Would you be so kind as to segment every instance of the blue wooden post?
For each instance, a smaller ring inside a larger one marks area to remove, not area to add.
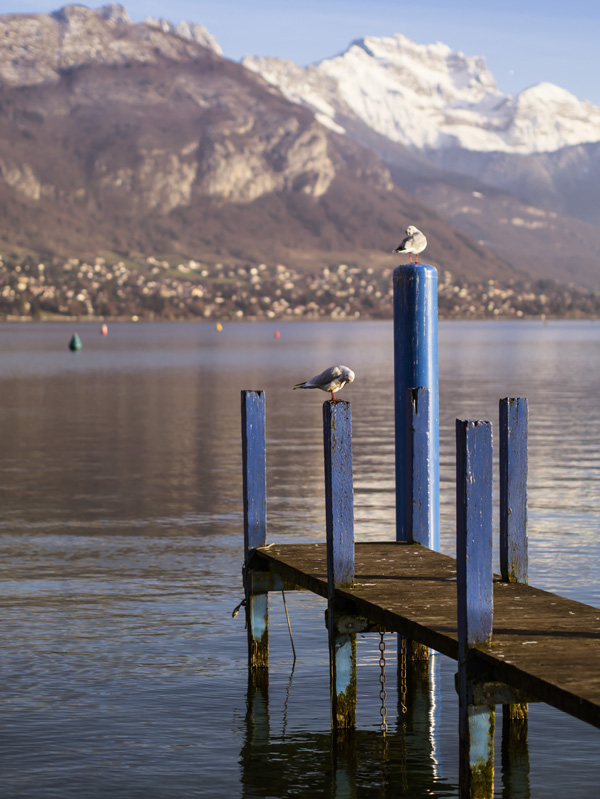
[[[500,419],[500,565],[503,582],[528,583],[527,510],[528,428],[528,404],[526,398],[502,398],[499,403]]]
[[[476,705],[468,703],[463,691],[459,691],[459,795],[461,799],[494,799],[494,752],[495,712],[494,708],[486,705]],[[465,668],[463,664],[459,669],[459,682],[461,669]]]
[[[527,494],[528,450],[528,404],[526,398],[502,398],[499,403],[500,429],[500,564],[502,580],[506,582],[528,583]],[[508,796],[529,796],[528,709],[528,703],[503,704],[502,711],[502,761],[503,783]]]
[[[459,663],[459,738],[460,746],[459,769],[460,796],[471,799],[493,797],[494,771],[494,736],[495,714],[494,708],[486,705],[475,705],[470,701],[468,652],[471,647],[484,646],[491,640],[493,615],[492,526],[492,427],[489,422],[456,420],[457,476],[457,600]]]
[[[430,463],[429,459],[431,434],[430,421],[430,392],[428,388],[420,387],[407,390],[406,413],[406,444],[408,452],[408,462],[412,465],[406,471],[406,512],[405,533],[407,542],[420,544],[430,548],[430,536],[432,512],[432,493]]]
[[[266,401],[264,392],[243,390],[241,394],[244,528],[244,557],[246,565],[255,548],[266,545]],[[268,667],[268,584],[263,574],[245,569],[246,614],[249,652],[249,665],[251,669]]]
[[[396,537],[398,541],[411,541],[410,532],[407,528],[407,507],[410,503],[406,490],[407,481],[406,474],[413,468],[407,443],[406,420],[408,396],[407,390],[422,387],[429,389],[428,427],[429,431],[427,458],[431,496],[429,512],[429,540],[427,546],[438,551],[440,547],[439,468],[439,410],[438,387],[437,302],[437,271],[433,266],[422,264],[398,266],[393,274],[394,296],[394,341],[395,397],[396,491]]]
[[[330,400],[323,404],[325,473],[327,554],[329,593],[331,598],[335,588],[352,585],[354,578],[354,529],[352,451],[351,406],[348,402]]]
[[[491,640],[493,611],[492,587],[493,583],[492,556],[492,514],[493,510],[492,491],[492,426],[490,422],[456,420],[457,472],[457,584],[459,657],[464,661],[468,647],[487,644]]]
[[[356,721],[356,635],[338,630],[338,613],[335,606],[335,590],[353,585],[354,578],[354,536],[351,408],[347,401],[325,401],[323,408],[326,511],[327,564],[329,593],[328,626],[330,655],[331,725],[336,729],[354,729]]]

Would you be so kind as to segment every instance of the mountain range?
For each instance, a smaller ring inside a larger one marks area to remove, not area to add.
[[[428,261],[469,281],[530,274],[595,288],[600,257],[600,218],[599,187],[600,109],[546,83],[512,97],[500,93],[482,58],[469,58],[441,44],[418,45],[402,36],[361,39],[340,55],[304,69],[284,60],[247,57],[239,64],[224,58],[214,37],[201,25],[153,19],[134,24],[122,6],[110,5],[95,10],[70,5],[50,15],[3,15],[0,23],[0,252],[85,257],[188,257],[208,262],[283,263],[308,268],[343,262],[377,268],[396,264],[391,252],[409,223],[423,228],[429,237]]]

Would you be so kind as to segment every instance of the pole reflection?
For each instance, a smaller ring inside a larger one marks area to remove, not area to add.
[[[429,661],[408,661],[405,675],[405,686],[399,692],[396,729],[383,736],[379,730],[364,730],[333,732],[290,731],[291,722],[287,715],[287,702],[284,707],[285,721],[282,733],[272,733],[270,724],[268,678],[252,674],[249,679],[243,744],[240,756],[241,780],[245,799],[260,797],[330,797],[334,799],[354,799],[359,796],[383,798],[405,796],[415,799],[423,797],[456,795],[459,787],[441,776],[436,747],[439,700],[436,676],[437,664],[435,656]],[[281,729],[282,719],[272,726]],[[293,691],[293,684],[288,683],[288,691]]]

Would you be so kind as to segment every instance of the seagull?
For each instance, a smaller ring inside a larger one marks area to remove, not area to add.
[[[334,395],[335,392],[341,390],[345,385],[354,381],[355,377],[355,373],[349,368],[343,365],[336,365],[326,369],[321,373],[304,382],[294,386],[294,390],[299,388],[304,389],[320,389],[327,392],[331,392],[332,401],[339,401]]]
[[[410,263],[412,263],[412,254],[415,253],[415,263],[418,263],[418,254],[425,250],[427,244],[427,240],[424,234],[414,226],[410,225],[406,230],[406,235],[398,247],[393,251],[396,253],[408,253],[409,255]]]

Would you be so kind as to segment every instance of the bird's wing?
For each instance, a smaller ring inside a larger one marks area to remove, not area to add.
[[[340,366],[336,365],[326,369],[321,373],[310,379],[307,383],[318,387],[324,386],[329,384],[341,375],[342,371]]]
[[[420,248],[421,251],[424,250],[427,245],[427,240],[424,234],[419,231],[413,237],[413,244],[416,248]]]

